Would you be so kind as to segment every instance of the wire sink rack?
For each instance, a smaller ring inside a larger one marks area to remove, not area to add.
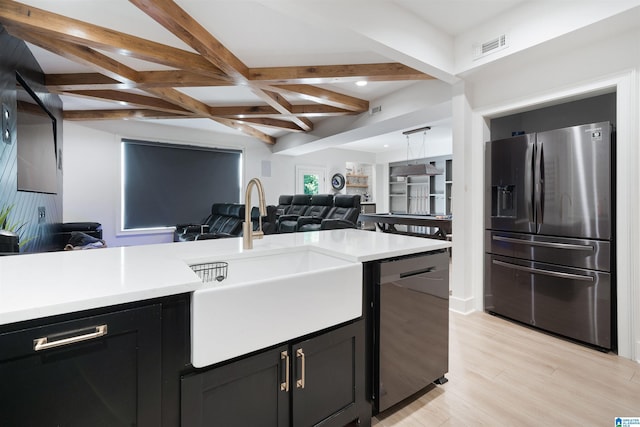
[[[207,263],[201,263],[190,265],[191,269],[198,275],[203,282],[211,282],[215,281],[220,282],[226,279],[228,270],[228,262],[209,262]]]

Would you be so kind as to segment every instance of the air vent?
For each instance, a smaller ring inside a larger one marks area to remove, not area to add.
[[[373,115],[377,113],[381,112],[382,107],[381,106],[377,106],[370,109],[370,115]]]
[[[474,59],[478,59],[483,57],[494,52],[498,51],[507,47],[507,38],[505,33],[480,44],[474,44],[473,48],[474,54]]]

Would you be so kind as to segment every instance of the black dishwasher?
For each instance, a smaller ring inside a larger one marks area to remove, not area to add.
[[[377,263],[376,282],[373,291],[373,389],[374,411],[381,412],[435,382],[441,384],[446,382],[445,374],[448,370],[449,302],[449,255],[445,249],[417,255],[383,260]]]

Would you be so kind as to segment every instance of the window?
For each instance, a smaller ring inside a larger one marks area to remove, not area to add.
[[[304,175],[304,194],[308,195],[312,195],[319,194],[319,177],[316,175],[310,174],[312,175]]]
[[[240,202],[242,153],[238,150],[212,148],[122,139],[122,228],[126,230],[174,226],[183,223],[199,223],[210,213],[212,203],[236,203]]]
[[[296,166],[296,193],[311,195],[324,193],[325,169],[311,166]]]

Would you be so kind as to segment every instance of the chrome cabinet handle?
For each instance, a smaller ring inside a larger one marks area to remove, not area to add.
[[[301,360],[301,378],[297,380],[296,385],[297,389],[298,388],[304,389],[305,385],[305,355],[302,348],[296,350],[296,358],[300,358]]]
[[[290,379],[289,375],[290,367],[290,360],[289,355],[287,351],[282,351],[280,357],[281,357],[281,361],[285,359],[285,381],[280,384],[280,390],[283,391],[288,392],[289,390],[289,385]]]
[[[38,338],[33,341],[35,351],[39,351],[62,346],[68,345],[101,337],[107,335],[107,325],[105,324],[94,327],[95,331],[88,333],[57,340],[49,342],[48,337],[44,337]]]
[[[594,278],[591,276],[580,275],[553,271],[528,267],[509,263],[497,260],[492,260],[492,263],[498,265],[512,269],[519,270],[536,274],[540,274],[565,279],[587,281],[593,282]]]
[[[593,251],[594,247],[591,245],[582,245],[562,243],[545,242],[522,240],[523,239],[505,237],[501,236],[492,236],[493,240],[497,241],[501,241],[510,243],[523,244],[534,246],[562,249],[580,250],[587,251]]]

